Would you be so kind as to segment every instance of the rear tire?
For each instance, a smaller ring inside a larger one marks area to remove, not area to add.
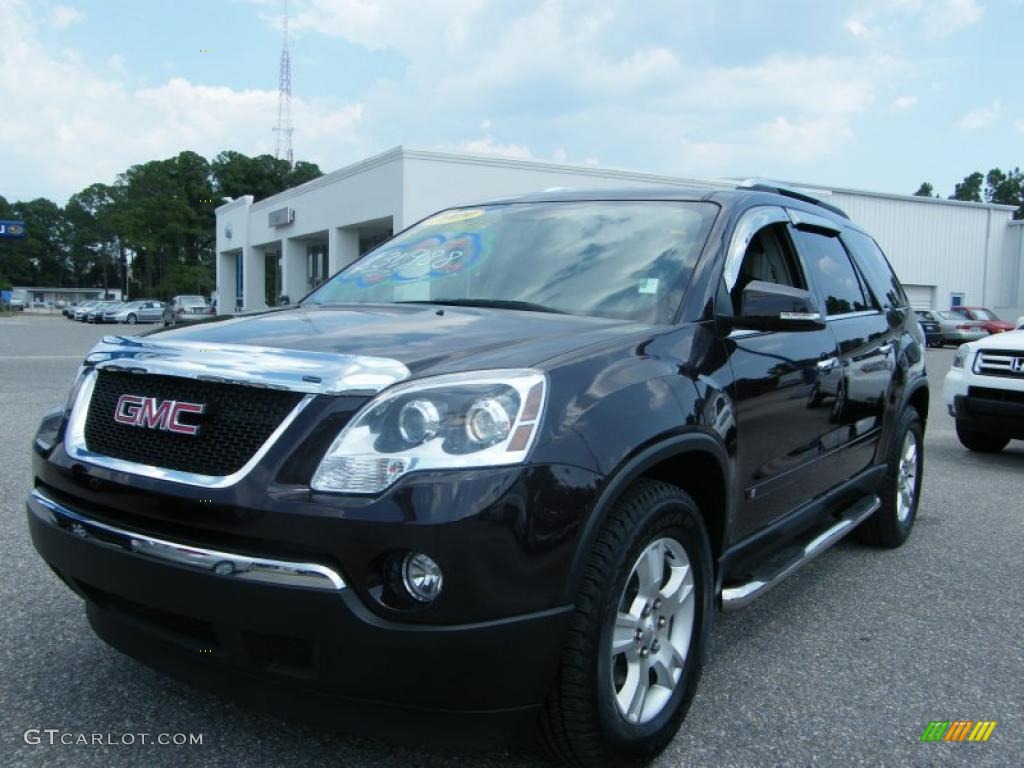
[[[712,555],[704,524],[694,500],[679,488],[663,482],[642,479],[627,490],[614,506],[589,555],[557,674],[539,723],[541,741],[555,757],[573,766],[628,766],[648,761],[671,741],[682,723],[697,687],[713,615]]]
[[[959,418],[956,422],[956,430],[958,438],[962,445],[973,452],[992,453],[997,453],[1003,450],[1010,441],[1009,437],[988,434],[974,430],[964,424]]]
[[[920,500],[924,466],[924,429],[917,410],[909,405],[901,414],[890,443],[887,459],[887,469],[880,491],[881,507],[857,529],[858,536],[863,542],[886,548],[900,547],[909,536],[915,522]]]

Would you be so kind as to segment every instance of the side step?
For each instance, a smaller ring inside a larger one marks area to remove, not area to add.
[[[855,503],[844,512],[842,518],[803,545],[798,544],[785,548],[767,561],[760,572],[756,573],[751,581],[744,584],[723,588],[721,599],[723,610],[735,610],[745,607],[791,574],[842,539],[881,506],[879,496],[873,495]]]

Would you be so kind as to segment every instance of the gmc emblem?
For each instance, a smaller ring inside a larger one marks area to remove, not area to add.
[[[114,413],[114,420],[121,424],[189,435],[196,435],[199,431],[199,426],[180,423],[181,414],[201,414],[205,412],[205,405],[171,400],[160,401],[156,398],[127,394],[123,394],[119,397]]]

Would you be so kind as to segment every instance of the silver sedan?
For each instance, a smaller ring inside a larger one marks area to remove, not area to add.
[[[164,307],[163,302],[140,300],[122,304],[104,313],[103,322],[111,322],[132,324],[141,323],[153,323],[161,321]]]
[[[957,345],[977,340],[989,336],[988,332],[985,328],[983,322],[967,320],[963,315],[949,311],[930,312],[939,323],[942,334],[943,344],[952,344]]]

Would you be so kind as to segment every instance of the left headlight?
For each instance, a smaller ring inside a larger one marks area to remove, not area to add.
[[[547,379],[543,372],[532,369],[511,369],[448,374],[400,384],[383,392],[361,409],[333,442],[312,478],[311,488],[318,491],[372,494],[381,492],[404,475],[416,470],[495,466],[523,463],[537,435],[546,402]]]
[[[952,362],[952,367],[957,368],[964,368],[970,351],[970,348],[968,344],[963,344],[958,347]]]

